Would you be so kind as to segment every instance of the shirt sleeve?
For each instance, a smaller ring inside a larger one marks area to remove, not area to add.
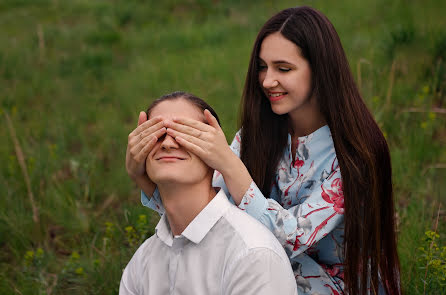
[[[239,208],[245,211],[270,229],[282,245],[290,259],[300,254],[324,237],[343,222],[344,212],[344,200],[340,170],[338,167],[324,180],[320,186],[315,188],[306,198],[304,202],[288,209],[283,208],[276,200],[265,198],[259,189],[253,181],[242,199]]]
[[[269,295],[274,294],[293,295],[297,295],[297,286],[289,261],[285,258],[281,257],[272,250],[264,248],[249,250],[225,270],[224,278],[222,282],[222,294],[227,295]]]

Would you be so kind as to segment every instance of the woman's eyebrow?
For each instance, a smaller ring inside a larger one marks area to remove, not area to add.
[[[285,64],[294,65],[294,64],[285,60],[278,60],[276,61],[271,62],[274,64]]]
[[[287,64],[295,66],[294,64],[285,60],[278,60],[276,61],[272,61],[272,64]],[[260,57],[258,58],[259,62],[265,63],[265,61],[261,58]]]

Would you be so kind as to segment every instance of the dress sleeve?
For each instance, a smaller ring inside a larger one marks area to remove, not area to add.
[[[226,194],[228,197],[230,202],[234,204],[234,202],[225,183],[224,179],[222,175],[219,171],[215,170],[213,177],[213,181],[212,183],[214,188],[216,188],[223,189]],[[240,159],[240,129],[236,134],[230,146],[230,148]]]
[[[339,166],[324,180],[320,186],[315,188],[306,198],[304,202],[288,209],[283,208],[275,199],[266,199],[253,181],[242,199],[239,208],[245,211],[270,229],[282,245],[290,259],[300,254],[324,237],[343,222],[344,206],[344,198],[342,190],[342,182]]]
[[[161,215],[165,214],[165,209],[162,203],[159,192],[158,188],[156,188],[153,194],[150,198],[141,190],[141,201],[142,205],[151,209],[157,212]]]

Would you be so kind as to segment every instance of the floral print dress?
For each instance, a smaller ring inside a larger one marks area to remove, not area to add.
[[[307,136],[299,137],[294,162],[291,150],[292,143],[291,136],[288,134],[288,143],[277,169],[271,194],[265,197],[253,181],[241,201],[239,208],[258,220],[271,230],[284,248],[290,260],[293,269],[300,294],[343,294],[343,268],[344,200],[341,175],[329,126],[324,126]],[[144,205],[163,214],[164,210],[157,189],[150,200],[142,191],[141,200]],[[213,186],[223,188],[229,197],[229,194],[222,175],[216,171],[213,180]],[[232,151],[240,157],[240,132],[238,132],[231,145]]]

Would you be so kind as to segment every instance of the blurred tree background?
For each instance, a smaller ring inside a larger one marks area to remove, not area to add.
[[[0,0],[0,7],[0,139],[0,294],[117,294],[122,270],[142,241],[153,234],[159,216],[140,205],[139,192],[127,176],[124,165],[127,136],[136,125],[139,111],[145,110],[152,100],[173,90],[184,90],[205,98],[219,113],[227,139],[231,141],[237,129],[238,108],[252,45],[259,29],[268,18],[281,9],[298,5],[310,5],[320,10],[332,21],[340,36],[359,87],[391,146],[403,284],[406,294],[445,294],[446,290],[446,180],[446,17],[446,2],[438,0],[352,1],[273,1],[193,0],[175,1],[109,0]]]

